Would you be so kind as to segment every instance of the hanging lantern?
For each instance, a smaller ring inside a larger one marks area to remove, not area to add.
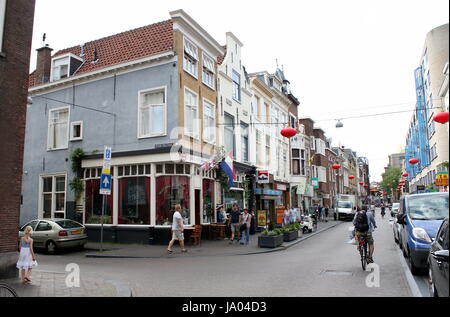
[[[359,185],[364,185],[364,182],[359,182]]]
[[[400,180],[399,183],[402,184],[406,183],[406,181],[404,180]]]
[[[384,192],[384,195],[388,195],[388,193],[386,192]]]
[[[287,138],[289,138],[293,137],[297,134],[297,130],[293,129],[295,128],[287,127],[289,128],[285,128],[281,130],[281,135]]]
[[[441,112],[437,114],[433,117],[433,119],[434,121],[442,124],[447,123],[449,120],[449,112]]]
[[[403,177],[407,177],[410,175],[407,173],[403,173],[402,175]]]
[[[366,184],[366,185],[363,186],[366,188],[368,188],[370,186]]]
[[[332,168],[336,170],[341,168],[341,165],[337,164],[333,164],[332,167]]]
[[[350,175],[348,178],[351,180],[353,180],[355,177],[356,176]]]
[[[417,164],[419,161],[419,159],[415,158],[413,158],[409,160],[409,163],[412,164]]]

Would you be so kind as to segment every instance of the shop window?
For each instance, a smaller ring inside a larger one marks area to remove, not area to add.
[[[172,164],[166,164],[165,167],[165,173],[168,174],[174,174],[174,165]]]
[[[156,166],[156,173],[158,174],[162,174],[163,172],[163,165],[161,164],[157,165]]]
[[[184,174],[184,165],[177,164],[176,167],[176,174]]]
[[[103,195],[100,195],[99,191],[100,185],[100,179],[92,179],[86,181],[85,200],[86,198],[85,209],[85,224],[100,224],[101,222],[102,211]],[[104,224],[113,224],[113,195],[106,195],[106,200],[103,221]],[[113,190],[110,192],[113,193]]]
[[[150,225],[150,177],[130,177],[128,178],[123,178],[119,180],[119,224],[127,224]]]
[[[211,223],[215,221],[215,216],[214,209],[215,211],[214,202],[214,180],[204,179],[203,182],[203,223]]]
[[[160,176],[156,178],[156,225],[171,225],[175,205],[180,204],[182,208],[181,212],[185,224],[190,224],[190,178],[186,176]]]

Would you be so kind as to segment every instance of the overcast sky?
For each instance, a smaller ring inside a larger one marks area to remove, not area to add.
[[[35,69],[36,51],[42,44],[42,34],[47,33],[47,42],[55,51],[142,26],[169,19],[169,12],[178,9],[183,9],[220,43],[225,45],[225,32],[232,31],[244,44],[242,61],[249,72],[266,70],[273,73],[276,67],[276,58],[284,68],[286,76],[291,81],[291,89],[300,101],[299,112],[300,117],[311,117],[333,140],[334,145],[344,145],[369,159],[371,179],[377,181],[381,180],[381,174],[388,162],[388,155],[397,152],[403,146],[412,112],[356,119],[343,120],[344,128],[336,129],[334,119],[355,116],[413,109],[415,104],[414,69],[418,68],[426,34],[432,29],[449,21],[449,0],[313,0],[279,0],[275,1],[257,0],[229,0],[225,1],[191,0],[150,1],[146,0],[36,0],[31,69]]]

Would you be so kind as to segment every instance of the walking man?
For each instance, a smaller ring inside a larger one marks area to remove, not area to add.
[[[237,243],[238,243],[240,239],[240,223],[242,222],[242,218],[241,213],[237,204],[235,202],[232,207],[231,215],[230,219],[231,231],[232,232],[231,239],[229,243],[230,244],[232,244],[236,234],[237,234],[236,244]]]
[[[244,212],[242,216],[242,224],[245,224],[245,228],[242,232],[242,236],[240,244],[243,245],[244,243],[248,245],[249,243],[250,236],[249,235],[250,231],[250,227],[251,223],[252,215],[250,214],[248,209],[244,209]]]
[[[168,253],[173,253],[172,248],[175,241],[178,240],[180,245],[181,251],[183,252],[187,252],[187,251],[184,246],[184,228],[183,219],[180,212],[181,210],[181,205],[177,204],[175,207],[175,211],[173,215],[172,228],[172,240],[171,240],[167,249]]]

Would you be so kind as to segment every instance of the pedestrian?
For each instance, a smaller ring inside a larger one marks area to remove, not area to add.
[[[187,252],[184,245],[184,229],[183,218],[180,212],[181,210],[181,205],[177,204],[175,207],[175,211],[173,215],[172,226],[172,239],[169,243],[169,245],[167,249],[168,253],[173,253],[172,248],[175,241],[178,239],[181,250],[183,253]]]
[[[296,210],[293,208],[292,207],[289,211],[290,224],[294,224],[295,223],[297,219],[296,214]]]
[[[31,226],[27,226],[24,231],[24,235],[21,239],[19,248],[20,250],[19,258],[16,267],[20,270],[21,274],[21,282],[24,284],[31,283],[31,275],[32,267],[37,266],[36,258],[33,247],[33,240],[30,236],[33,234],[33,230]]]
[[[232,207],[231,215],[230,217],[231,235],[231,239],[229,243],[230,244],[232,244],[236,234],[237,234],[236,244],[237,243],[238,243],[240,239],[240,223],[242,222],[241,216],[242,218],[241,213],[237,204],[235,202]]]
[[[251,223],[252,215],[250,214],[248,209],[244,209],[244,210],[243,214],[241,218],[242,222],[241,223],[242,229],[240,244],[243,245],[244,243],[248,245],[249,243],[250,235],[249,237]],[[245,229],[244,227],[245,224]]]
[[[217,207],[217,222],[220,223],[225,223],[227,219],[227,217],[222,204]]]
[[[325,208],[325,213],[326,221],[328,222],[329,213],[329,209],[328,204]]]
[[[286,209],[285,207],[284,213],[284,217],[283,221],[284,225],[289,225],[290,219],[289,210],[289,206],[288,204]]]
[[[231,213],[232,209],[231,208],[227,208],[226,212],[225,229],[225,233],[226,239],[231,239],[231,220]]]

